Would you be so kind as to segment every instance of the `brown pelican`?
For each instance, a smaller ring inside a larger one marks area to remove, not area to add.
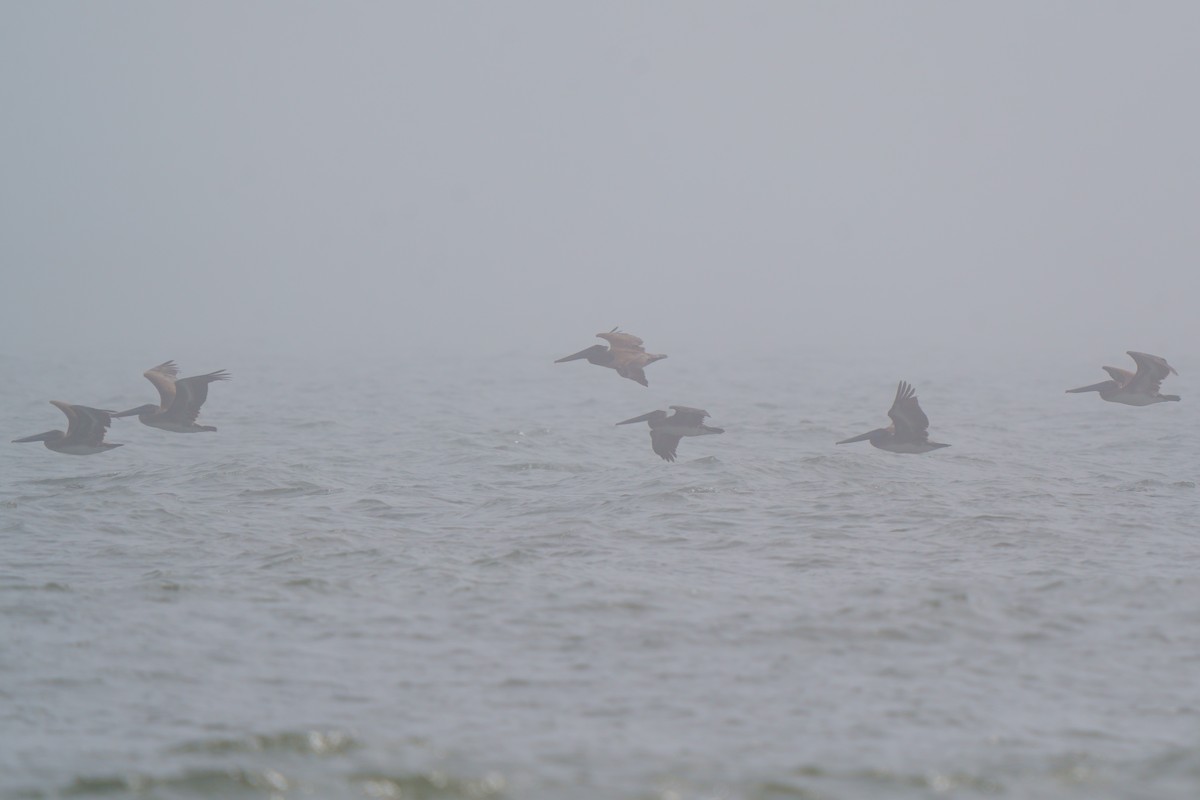
[[[647,353],[643,347],[643,340],[631,334],[620,332],[615,328],[607,333],[598,333],[597,337],[607,340],[610,346],[594,345],[579,352],[556,360],[557,364],[585,358],[590,364],[613,368],[621,376],[635,381],[644,386],[648,386],[644,371],[644,367],[658,360],[665,359],[666,355]]]
[[[892,421],[892,425],[837,442],[843,444],[869,440],[874,447],[896,453],[917,454],[951,446],[947,444],[928,441],[928,430],[929,420],[920,407],[913,387],[902,380],[898,386],[894,402],[888,414]]]
[[[66,415],[69,423],[67,433],[55,430],[14,440],[15,443],[42,441],[47,448],[57,452],[74,455],[91,455],[122,446],[117,443],[107,443],[103,441],[106,429],[110,426],[114,412],[80,405],[73,405],[59,401],[49,401]]]
[[[615,424],[621,425],[645,421],[649,424],[653,451],[667,461],[672,462],[676,460],[676,449],[682,437],[724,433],[723,429],[704,425],[702,421],[710,415],[704,410],[681,406],[673,405],[668,407],[675,412],[669,416],[665,411],[657,410]]]
[[[153,367],[143,374],[157,389],[161,399],[161,405],[148,404],[115,414],[114,418],[137,415],[143,424],[173,432],[188,433],[216,431],[216,427],[199,425],[195,422],[201,406],[207,398],[208,384],[215,381],[229,380],[230,376],[224,370],[176,380],[178,369],[172,360]]]
[[[1131,351],[1127,351],[1138,367],[1135,374],[1122,369],[1106,366],[1102,368],[1111,376],[1112,380],[1070,390],[1066,393],[1098,392],[1103,400],[1135,406],[1143,406],[1166,401],[1179,401],[1181,396],[1159,394],[1162,381],[1170,374],[1179,374],[1162,357]]]

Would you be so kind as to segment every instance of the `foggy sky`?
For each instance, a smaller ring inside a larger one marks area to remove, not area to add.
[[[1092,354],[1083,371],[1131,348],[1176,360],[1199,348],[1200,108],[1196,102],[1200,5],[1113,3],[163,3],[6,3],[0,13],[0,353],[125,350],[147,365],[185,353],[212,353],[199,366],[278,352],[436,354],[522,352],[546,360],[580,349],[615,324],[643,336],[652,351],[722,349],[1053,353]]]

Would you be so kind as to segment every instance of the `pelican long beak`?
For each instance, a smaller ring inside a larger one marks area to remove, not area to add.
[[[592,348],[590,347],[576,353],[556,360],[554,363],[562,363],[580,359],[587,357]]]
[[[46,432],[17,439],[11,441],[14,443],[22,443],[43,441],[47,441],[54,432],[52,431]]]
[[[874,431],[869,431],[869,432],[850,438],[836,442],[836,444],[843,444],[852,443],[869,440],[871,436],[876,432]]]
[[[1113,384],[1113,381],[1105,381],[1100,383],[1078,388],[1066,390],[1066,393],[1082,393],[1086,392],[1099,391]]]
[[[110,412],[110,416],[113,418],[122,418],[137,415],[146,411],[152,411],[157,410],[157,406],[150,406],[144,405],[135,408],[120,412]]]
[[[656,412],[647,412],[649,413],[633,418],[616,423],[616,425],[622,425],[646,421],[648,421]]]

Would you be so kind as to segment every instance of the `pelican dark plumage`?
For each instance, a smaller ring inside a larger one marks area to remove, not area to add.
[[[178,369],[172,360],[149,369],[143,374],[158,390],[161,401],[160,405],[147,404],[112,415],[118,417],[137,415],[143,424],[168,431],[184,433],[216,432],[215,426],[197,425],[196,421],[200,408],[207,398],[208,384],[217,381],[229,380],[230,376],[223,370],[177,380]]]
[[[898,386],[894,402],[888,413],[893,423],[887,428],[876,429],[860,435],[836,443],[843,444],[868,440],[874,447],[896,453],[915,454],[923,453],[950,446],[946,444],[928,441],[928,432],[929,420],[919,405],[914,388],[902,380]]]
[[[643,347],[643,339],[628,333],[620,332],[615,328],[607,333],[600,333],[595,336],[607,340],[610,346],[594,345],[576,353],[556,360],[558,364],[585,358],[591,364],[612,368],[620,375],[644,386],[649,386],[643,369],[648,365],[667,356],[667,355],[647,353]]]
[[[1179,374],[1161,357],[1134,351],[1126,351],[1137,365],[1136,373],[1114,367],[1104,366],[1103,369],[1111,375],[1111,380],[1065,391],[1072,393],[1098,392],[1103,400],[1134,406],[1142,406],[1163,402],[1181,400],[1179,395],[1163,395],[1159,393],[1162,382],[1169,374]]]
[[[80,405],[73,405],[59,401],[49,401],[62,411],[68,420],[68,429],[65,433],[60,430],[53,430],[43,433],[13,440],[14,444],[39,441],[44,442],[46,448],[56,452],[73,455],[90,455],[113,449],[124,445],[117,443],[107,443],[103,441],[105,434],[111,423],[114,412]]]
[[[673,414],[669,415],[665,411],[657,410],[615,424],[622,425],[646,421],[649,425],[653,451],[667,461],[672,462],[676,460],[676,448],[684,436],[698,436],[724,433],[723,429],[702,424],[703,420],[710,416],[707,411],[683,406],[672,405]]]

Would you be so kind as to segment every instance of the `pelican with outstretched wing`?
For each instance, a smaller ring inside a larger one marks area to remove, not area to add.
[[[894,402],[888,413],[893,423],[887,428],[876,429],[860,435],[836,443],[843,444],[869,440],[874,447],[896,453],[915,454],[923,453],[950,446],[946,444],[928,441],[928,418],[920,407],[913,387],[902,380],[898,386]]]
[[[702,424],[703,420],[710,416],[705,410],[676,405],[672,405],[673,414],[669,415],[665,411],[657,410],[615,424],[622,425],[646,421],[649,425],[653,451],[665,460],[671,462],[676,460],[677,446],[684,436],[698,436],[724,433],[723,429]]]
[[[223,370],[177,380],[178,369],[172,360],[149,369],[143,374],[158,390],[161,401],[159,405],[148,404],[115,414],[114,418],[136,415],[143,424],[168,431],[184,433],[209,432],[217,431],[216,427],[196,424],[200,408],[207,398],[208,385],[215,381],[229,380],[230,376]]]
[[[68,429],[65,433],[59,429],[14,440],[15,443],[42,441],[49,450],[72,455],[90,455],[107,451],[124,445],[117,443],[107,443],[103,441],[105,434],[111,423],[114,412],[80,405],[73,405],[59,401],[49,401],[62,411],[68,420]]]
[[[610,346],[594,345],[576,353],[556,360],[556,364],[583,359],[592,364],[612,368],[621,376],[634,381],[644,386],[649,386],[643,369],[648,365],[667,356],[667,355],[647,353],[644,348],[642,339],[629,333],[620,332],[615,328],[610,332],[597,334],[598,338],[606,339]]]
[[[1104,366],[1103,369],[1111,375],[1111,380],[1065,391],[1072,393],[1098,392],[1103,400],[1134,406],[1144,406],[1161,402],[1181,400],[1179,395],[1160,395],[1161,383],[1169,374],[1179,374],[1161,357],[1134,351],[1127,351],[1137,365],[1136,373],[1114,367]]]

